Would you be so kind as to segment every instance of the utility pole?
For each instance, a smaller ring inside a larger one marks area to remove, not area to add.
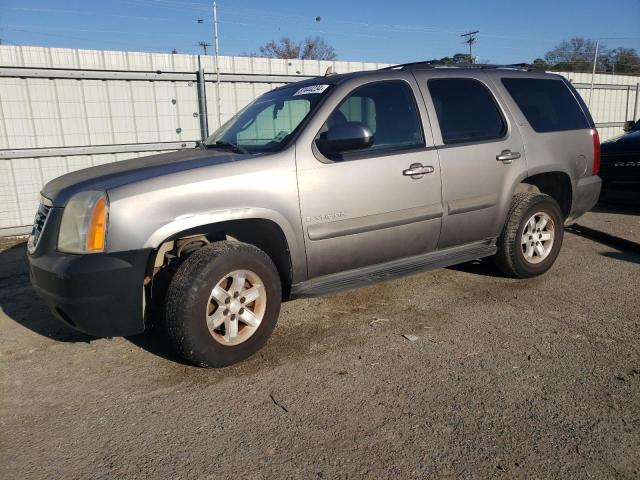
[[[472,48],[473,44],[477,41],[476,34],[480,33],[477,29],[476,31],[472,31],[462,34],[461,37],[467,37],[464,41],[465,44],[466,42],[469,46],[469,61],[470,63],[474,63]]]
[[[198,46],[202,47],[204,51],[204,54],[206,57],[207,53],[207,48],[211,46],[211,43],[204,42],[200,42],[199,41]]]
[[[215,64],[216,72],[216,102],[218,123],[218,127],[221,126],[220,96],[220,79],[219,56],[218,27],[217,5],[215,0],[214,0],[212,4],[213,13],[214,33]]]
[[[596,40],[595,52],[594,56],[592,74],[591,79],[591,83],[588,100],[587,105],[589,108],[590,106],[594,84],[594,80],[596,69],[597,60],[598,54],[599,44]]]

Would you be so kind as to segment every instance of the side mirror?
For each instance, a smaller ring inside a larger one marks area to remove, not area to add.
[[[632,130],[635,124],[635,122],[633,121],[625,121],[623,127],[623,131],[628,132]]]
[[[341,153],[368,148],[373,144],[374,136],[370,128],[366,125],[360,122],[346,122],[331,127],[325,132],[321,133],[316,140],[316,144],[318,148],[323,155],[329,156]]]

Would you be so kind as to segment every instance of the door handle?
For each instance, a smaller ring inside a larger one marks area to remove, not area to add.
[[[514,152],[510,150],[506,149],[508,150],[503,150],[500,154],[496,156],[496,160],[501,161],[506,164],[510,164],[515,160],[520,158],[521,154],[518,152]]]
[[[431,166],[425,166],[419,163],[414,163],[409,166],[409,168],[403,171],[403,175],[416,179],[422,178],[426,174],[434,172],[434,168]]]

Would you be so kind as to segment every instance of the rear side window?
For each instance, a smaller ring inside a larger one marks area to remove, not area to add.
[[[516,78],[503,78],[501,81],[520,109],[533,129],[538,133],[584,129],[590,128],[587,118],[567,85],[562,80],[546,79]]]
[[[428,81],[428,88],[434,104],[443,140],[445,144],[495,139],[503,137],[506,132],[506,125],[493,96],[481,82],[471,79],[452,78],[448,79],[432,79]]]

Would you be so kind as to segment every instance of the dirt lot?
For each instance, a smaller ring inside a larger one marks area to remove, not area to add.
[[[0,477],[9,479],[54,478],[454,478],[639,478],[640,466],[640,254],[568,232],[557,264],[545,277],[521,282],[500,277],[485,261],[427,273],[349,293],[286,304],[273,338],[259,354],[239,365],[223,370],[205,370],[182,364],[153,337],[94,339],[72,332],[54,321],[27,282],[24,242],[0,252],[0,380],[2,401],[0,407]],[[621,228],[620,221],[638,231],[640,217],[627,213],[612,218],[601,212],[597,220]],[[417,335],[415,343],[402,338],[403,334]]]

